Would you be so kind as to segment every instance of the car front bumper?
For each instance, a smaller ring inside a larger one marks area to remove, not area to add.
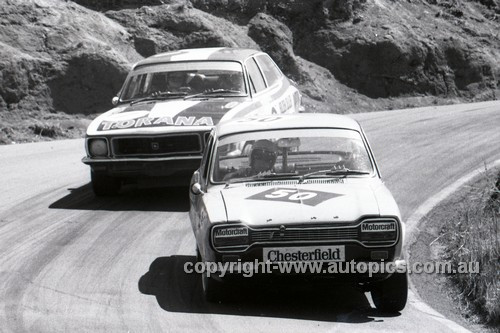
[[[263,250],[265,246],[254,247],[244,252],[226,253],[218,253],[211,248],[207,250],[205,260],[217,263],[225,267],[232,264],[235,268],[239,264],[241,268],[231,271],[226,270],[221,278],[219,270],[211,275],[218,281],[236,279],[244,277],[255,277],[265,279],[271,279],[282,276],[328,279],[340,283],[364,283],[385,280],[395,272],[406,272],[406,261],[401,256],[399,244],[389,247],[372,247],[368,248],[352,243],[320,244],[322,245],[345,246],[345,258],[341,261],[324,262],[319,270],[309,269],[301,272],[281,270],[286,266],[300,267],[301,263],[295,266],[293,262],[281,263],[276,262],[267,264],[263,262]],[[385,260],[378,257],[382,254],[386,254]],[[308,247],[316,244],[307,244]],[[314,267],[314,262],[306,262],[311,263]],[[276,247],[272,245],[268,247]]]

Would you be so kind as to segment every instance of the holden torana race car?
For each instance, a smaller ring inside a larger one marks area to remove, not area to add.
[[[323,265],[342,263],[387,264],[393,271],[380,271],[370,275],[360,271],[345,275],[319,271],[307,278],[331,279],[325,281],[353,282],[371,293],[375,306],[384,311],[399,311],[404,308],[407,298],[407,285],[406,264],[402,251],[404,227],[397,204],[381,179],[378,168],[365,135],[358,123],[349,117],[327,114],[297,114],[241,118],[219,123],[210,134],[200,168],[193,174],[190,191],[190,219],[196,240],[198,261],[206,263],[234,263],[272,263],[274,268],[276,263],[319,262]],[[207,300],[212,301],[224,296],[225,284],[242,274],[209,274],[206,270],[202,275],[202,286]],[[283,273],[273,270],[271,277]]]
[[[91,177],[93,189],[96,195],[116,194],[124,180],[143,179],[150,176],[167,177],[170,185],[188,184],[193,171],[199,166],[203,150],[211,128],[221,120],[248,115],[294,113],[300,110],[301,96],[294,83],[286,78],[270,57],[262,52],[249,49],[221,48],[203,48],[182,50],[154,55],[134,65],[118,95],[113,98],[114,108],[96,118],[87,129],[85,145],[87,153],[82,162],[91,166]]]

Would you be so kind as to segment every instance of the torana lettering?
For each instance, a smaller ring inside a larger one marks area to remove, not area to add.
[[[179,116],[175,118],[171,117],[160,117],[156,118],[144,117],[136,119],[131,119],[122,121],[112,122],[108,121],[104,121],[98,126],[98,131],[104,131],[116,129],[141,128],[147,127],[170,126],[214,126],[214,123],[212,117],[203,117],[197,118],[193,116],[188,117],[184,116]]]

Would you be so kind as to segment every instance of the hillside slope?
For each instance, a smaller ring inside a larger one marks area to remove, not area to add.
[[[500,61],[500,8],[499,1],[371,0],[234,0],[151,0],[147,1],[133,0],[94,1],[4,0],[0,12],[0,144],[63,137],[81,136],[90,118],[110,108],[110,100],[119,89],[130,65],[139,59],[157,53],[181,48],[218,46],[251,47],[268,52],[286,73],[300,84],[309,111],[347,113],[430,104],[496,99],[499,95]]]

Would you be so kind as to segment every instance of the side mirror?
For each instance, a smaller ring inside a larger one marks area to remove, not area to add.
[[[116,96],[112,98],[112,103],[115,107],[119,102],[119,98],[120,97]]]
[[[194,183],[191,187],[191,192],[195,195],[203,195],[205,193],[202,189],[200,184],[198,183]]]
[[[191,184],[198,183],[200,182],[200,174],[199,170],[195,170],[197,171],[194,171],[191,181]]]

